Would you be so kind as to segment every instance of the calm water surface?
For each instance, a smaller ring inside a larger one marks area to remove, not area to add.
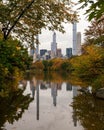
[[[18,120],[20,121],[15,121],[13,124],[13,125],[6,123],[6,125],[5,125],[7,130],[47,130],[69,130],[67,129],[76,130],[83,130],[83,129],[77,121],[78,120],[74,117],[73,119],[73,111],[72,107],[70,107],[74,93],[73,91],[76,91],[75,87],[67,83],[60,83],[48,82],[48,83],[41,81],[35,81],[34,78],[32,82],[28,81],[27,84],[25,92],[25,94],[30,93],[33,98],[34,96],[34,100],[30,103],[28,110],[25,111],[21,119]]]
[[[30,95],[33,100],[27,103],[29,105],[25,105],[28,98],[25,101],[24,97],[23,97],[22,101],[20,97],[20,99],[22,103],[24,103],[25,107],[21,108],[23,104],[19,105],[15,106],[17,111],[13,114],[12,112],[12,120],[11,118],[7,120],[1,128],[0,130],[6,129],[7,130],[103,130],[104,126],[98,125],[97,123],[97,126],[101,126],[100,127],[96,127],[96,122],[95,124],[93,123],[97,121],[92,121],[92,124],[90,120],[84,116],[81,119],[81,116],[77,115],[81,110],[78,105],[80,105],[75,103],[74,105],[76,105],[75,108],[71,106],[71,105],[74,100],[73,98],[74,98],[81,94],[78,90],[79,86],[74,86],[67,82],[63,81],[55,81],[39,79],[34,76],[29,80],[25,81],[26,84],[25,91],[23,91],[23,95],[26,96],[24,95],[30,94]],[[94,110],[96,110],[95,109],[92,97],[88,94],[89,99],[87,99],[92,101],[89,103],[91,107],[90,112]],[[82,105],[89,108],[88,103],[88,101],[86,105],[86,98],[84,102],[84,96],[80,97],[83,99],[83,104],[80,104]],[[104,116],[102,120],[99,119],[101,123],[104,123]],[[90,119],[92,115],[90,114],[88,110],[87,109],[87,113],[89,113],[89,117]],[[86,109],[83,113],[83,107],[81,115],[86,112]],[[75,110],[80,110],[77,114]],[[23,89],[23,86],[18,86]],[[98,116],[99,114],[98,110],[97,108]],[[88,125],[88,119],[90,123]],[[100,110],[103,115],[104,113]],[[80,117],[80,121],[78,117]],[[77,105],[78,107],[76,108]],[[86,124],[85,122],[86,119]]]

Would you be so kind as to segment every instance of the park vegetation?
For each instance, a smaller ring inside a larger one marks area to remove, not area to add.
[[[3,83],[5,79],[12,79],[20,77],[20,72],[24,71],[29,68],[31,63],[31,59],[28,55],[28,51],[27,50],[30,45],[31,47],[31,43],[35,42],[35,36],[40,33],[43,28],[51,30],[57,30],[61,32],[64,32],[63,22],[69,22],[71,23],[78,20],[76,11],[71,10],[74,3],[68,0],[61,1],[53,0],[55,1],[47,0],[42,0],[44,1],[36,0],[27,0],[23,1],[15,0],[7,0],[9,1],[0,0],[0,71],[1,75],[0,76],[0,80],[1,84]],[[64,71],[72,73],[73,75],[77,75],[79,77],[92,77],[96,79],[101,75],[103,79],[104,68],[103,70],[104,60],[103,50],[104,42],[104,22],[103,7],[104,5],[102,1],[99,1],[95,2],[92,0],[79,0],[79,3],[83,3],[82,4],[81,8],[83,8],[90,3],[89,10],[87,10],[89,16],[89,20],[95,19],[91,22],[91,27],[85,32],[86,38],[85,44],[82,47],[82,52],[83,52],[81,56],[75,56],[69,59],[60,59],[58,58],[47,61],[38,61],[34,64],[31,65],[31,68],[34,68],[39,70],[50,71]],[[97,8],[99,10],[96,10],[96,6]],[[30,44],[25,44],[26,42]],[[99,12],[100,9],[100,14]]]
[[[32,62],[31,57],[28,56],[28,49],[31,45],[32,44],[36,42],[36,36],[41,33],[41,31],[43,28],[51,30],[57,30],[61,32],[64,32],[63,22],[73,22],[73,20],[77,20],[77,15],[76,11],[71,10],[74,3],[68,0],[60,1],[54,0],[41,0],[43,1],[37,0],[26,0],[22,1],[18,0],[10,0],[4,1],[6,0],[0,0],[0,85],[1,83],[0,90],[7,87],[5,87],[4,83],[9,82],[6,80],[12,80],[19,79],[15,81],[18,82],[20,79],[23,71],[25,72],[29,67]]]
[[[64,28],[62,24],[64,22],[72,22],[75,20],[77,20],[77,12],[72,10],[73,2],[72,2],[69,0],[59,0],[61,1],[53,0],[21,0],[23,1],[17,0],[7,0],[9,1],[0,0],[0,27],[2,31],[3,38],[6,40],[10,35],[17,38],[22,41],[28,42],[26,43],[31,43],[32,39],[33,41],[33,36],[34,36],[41,33],[41,29],[43,28],[51,30],[57,30],[61,32],[64,32]]]
[[[79,56],[74,56],[69,59],[66,59],[56,58],[46,61],[38,61],[32,65],[32,68],[38,69],[38,66],[40,70],[49,71],[63,71],[67,73],[69,73],[74,76],[76,76],[82,80],[83,81],[88,82],[93,86],[97,88],[95,89],[103,87],[104,83],[104,20],[102,20],[99,22],[98,23],[99,19],[97,20],[96,19],[92,21],[90,26],[85,30],[85,34],[86,38],[85,37],[85,42],[82,46],[82,54]],[[103,15],[102,17],[100,19],[103,19]]]
[[[31,57],[28,56],[28,53],[26,48],[24,48],[24,47],[18,40],[14,40],[11,38],[10,38],[6,41],[2,40],[2,37],[0,40],[0,81],[1,85],[0,89],[5,88],[7,88],[7,84],[4,84],[9,81],[11,81],[9,80],[16,82],[14,83],[18,83],[18,79],[19,81],[22,77],[23,73],[23,71],[26,71],[30,65],[32,60],[31,61]]]
[[[78,1],[80,5],[80,9],[86,9],[85,15],[86,13],[87,16],[89,21],[92,21],[93,19],[97,19],[101,18],[101,16],[103,21],[104,19],[104,17],[102,17],[104,15],[104,1],[102,0],[80,0]]]

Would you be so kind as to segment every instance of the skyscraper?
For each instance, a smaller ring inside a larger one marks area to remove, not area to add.
[[[77,55],[77,26],[76,22],[73,22],[73,49],[72,53],[73,55]]]
[[[35,52],[35,48],[34,41],[34,35],[32,35],[32,44],[30,46],[30,56],[34,57],[33,56]]]
[[[36,38],[36,48],[35,52],[38,57],[39,53],[39,35],[37,33]]]
[[[56,33],[54,31],[53,36],[53,40],[51,44],[51,58],[52,58],[56,57],[57,49],[56,37]]]
[[[73,49],[72,54],[75,55],[80,55],[81,53],[81,33],[79,32],[77,32],[77,23],[75,22],[73,22]]]
[[[36,45],[35,50],[33,56],[33,63],[35,63],[39,58],[39,37],[37,33],[36,38],[36,44],[35,42]]]
[[[77,32],[77,55],[80,55],[81,53],[81,32]]]

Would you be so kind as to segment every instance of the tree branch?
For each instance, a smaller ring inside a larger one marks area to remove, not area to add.
[[[31,7],[35,0],[32,0],[22,11],[22,13],[21,11],[18,17],[14,22],[14,23],[10,28],[9,30],[8,28],[8,31],[4,37],[5,41],[7,39],[9,35],[12,30],[16,25],[17,23],[24,14],[26,11],[27,10]]]

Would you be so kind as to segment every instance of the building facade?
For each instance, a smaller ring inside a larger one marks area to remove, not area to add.
[[[66,48],[66,55],[69,59],[72,55],[72,48]]]
[[[58,57],[62,57],[62,52],[61,48],[58,48],[57,51],[56,56]]]
[[[77,23],[75,22],[73,22],[73,48],[72,53],[73,55],[77,55]]]
[[[81,55],[81,32],[77,32],[77,55]]]
[[[47,49],[41,49],[40,52],[40,57],[44,55],[45,55],[45,54],[47,51]]]
[[[57,54],[57,48],[56,37],[56,33],[54,31],[53,36],[53,40],[51,44],[51,58],[55,58]]]

